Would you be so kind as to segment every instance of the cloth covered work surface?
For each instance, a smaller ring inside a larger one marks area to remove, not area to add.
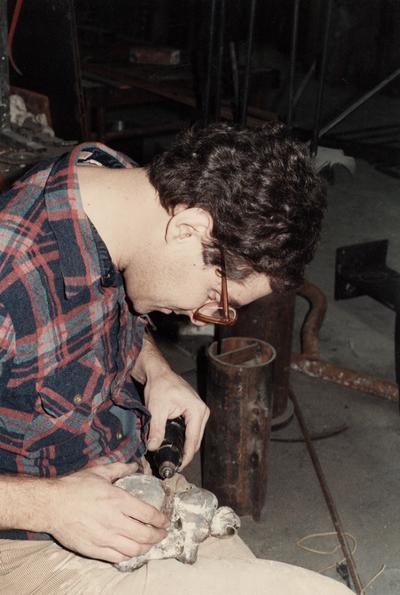
[[[274,561],[256,559],[250,550],[236,534],[224,539],[210,537],[200,544],[197,561],[194,565],[183,564],[173,559],[151,561],[133,572],[121,572],[109,563],[80,557],[52,542],[0,540],[0,591],[2,595],[55,595],[155,595],[348,595],[352,592],[341,583],[305,569]]]

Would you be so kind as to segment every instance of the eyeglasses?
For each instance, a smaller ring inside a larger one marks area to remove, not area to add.
[[[229,326],[234,324],[237,318],[237,313],[235,309],[229,305],[229,302],[227,286],[227,281],[225,269],[224,257],[221,253],[221,259],[222,263],[219,272],[221,279],[221,293],[220,302],[217,306],[210,302],[203,305],[196,310],[193,315],[193,319],[200,322],[222,325]]]

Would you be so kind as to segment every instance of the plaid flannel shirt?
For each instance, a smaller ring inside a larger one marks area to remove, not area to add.
[[[114,268],[107,249],[83,210],[76,171],[77,164],[87,162],[115,168],[135,166],[126,157],[100,144],[86,142],[54,161],[39,164],[0,197],[0,473],[54,477],[72,472],[91,464],[136,460],[144,454],[149,413],[142,404],[130,374],[142,344],[145,321],[129,311],[121,275]],[[127,410],[132,417],[132,431],[125,435],[119,416],[114,414],[116,405]],[[0,537],[44,539],[45,535],[16,531],[2,531]]]

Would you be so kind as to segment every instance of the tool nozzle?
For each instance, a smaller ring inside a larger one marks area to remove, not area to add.
[[[160,476],[162,479],[166,479],[170,478],[174,475],[176,471],[176,467],[173,463],[169,461],[166,461],[160,465],[159,472]]]

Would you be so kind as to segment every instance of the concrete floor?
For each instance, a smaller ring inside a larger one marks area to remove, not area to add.
[[[309,430],[314,433],[347,423],[347,430],[335,436],[313,442],[345,529],[355,538],[357,545],[354,557],[364,586],[385,564],[383,572],[365,592],[373,594],[394,595],[400,592],[400,570],[398,536],[400,521],[398,495],[400,491],[400,422],[397,404],[386,400],[292,372],[291,383],[301,405]],[[328,312],[320,334],[322,358],[343,366],[394,380],[394,313],[367,297],[338,302],[333,300],[335,251],[337,247],[377,239],[389,239],[389,265],[399,271],[400,235],[399,181],[378,172],[365,161],[357,160],[356,173],[352,175],[342,168],[334,168],[335,180],[328,190],[329,204],[320,248],[307,273],[308,279],[322,289],[328,298]],[[259,557],[284,561],[319,571],[333,564],[326,574],[340,580],[334,564],[343,558],[340,550],[332,554],[322,555],[306,551],[298,546],[298,541],[308,535],[334,531],[333,525],[306,448],[303,442],[283,442],[275,440],[301,436],[296,420],[274,433],[269,448],[269,463],[267,496],[260,523],[249,517],[242,517],[241,536]],[[186,335],[181,332],[173,336],[167,326],[163,333],[162,345],[173,366],[191,382],[196,384],[196,355],[200,346],[211,342],[212,336]],[[330,550],[338,543],[335,536],[310,539],[305,545],[318,550]],[[298,297],[292,349],[297,350],[299,330],[307,304]],[[187,471],[188,478],[198,483],[200,479],[200,465],[197,457]]]

